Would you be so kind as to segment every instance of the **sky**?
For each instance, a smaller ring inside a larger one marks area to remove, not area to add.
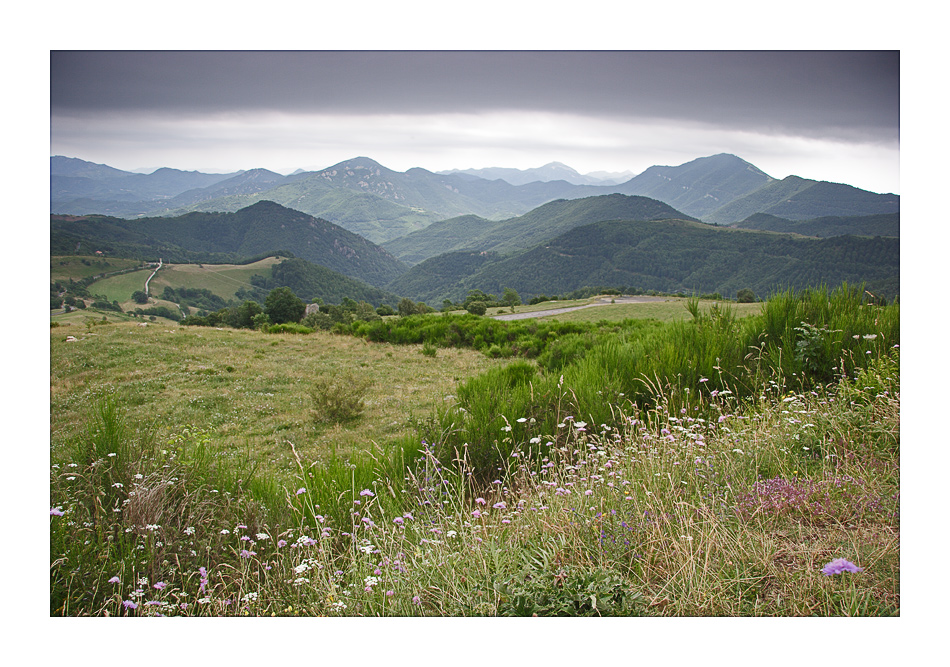
[[[362,155],[400,172],[418,166],[432,171],[492,167],[532,168],[557,160],[583,173],[598,171],[639,173],[653,165],[676,165],[717,153],[734,153],[777,179],[791,175],[850,184],[874,192],[900,193],[900,51],[502,51],[55,51],[50,51],[50,154],[74,157],[127,170],[151,170],[160,167],[227,173],[261,167],[282,173],[326,167]]]

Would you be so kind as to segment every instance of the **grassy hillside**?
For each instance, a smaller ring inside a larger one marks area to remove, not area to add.
[[[258,332],[119,324],[51,329],[50,614],[72,616],[866,616],[900,615],[900,394],[899,308],[869,306],[853,290],[833,293],[784,294],[759,315],[738,321],[718,313],[685,322],[632,327],[606,336],[571,334],[561,344],[589,342],[585,355],[551,372],[527,362],[501,363],[461,350],[387,345],[339,335],[266,335]],[[363,417],[331,426],[311,419],[318,378],[372,379]],[[647,369],[654,371],[635,399],[629,392]],[[750,361],[747,342],[769,340]],[[802,338],[789,328],[810,322]]]
[[[74,255],[76,256],[50,256],[50,280],[65,282],[71,280],[77,281],[82,279],[141,266],[143,262],[134,259],[108,258],[102,258]]]
[[[112,255],[156,260],[160,258],[173,263],[232,261],[287,249],[298,256],[337,272],[377,286],[387,283],[405,271],[405,266],[377,245],[332,223],[268,201],[262,201],[233,213],[194,213],[172,218],[145,218],[130,220],[92,216],[79,219],[51,217],[51,245],[55,254],[57,248],[72,246],[79,242],[96,247],[101,246]]]
[[[298,472],[290,442],[308,460],[320,459],[335,451],[340,455],[371,450],[374,442],[415,432],[412,420],[428,415],[455,391],[458,383],[500,363],[472,350],[451,351],[434,359],[420,354],[418,346],[373,345],[359,339],[317,332],[308,336],[270,335],[248,330],[179,327],[176,323],[140,324],[118,323],[91,327],[77,325],[51,328],[51,443],[54,454],[66,452],[72,439],[82,434],[84,421],[98,396],[110,395],[143,426],[149,424],[168,437],[179,432],[183,426],[212,432],[209,446],[216,455],[232,459],[247,453],[263,472],[286,480]],[[365,416],[359,422],[324,427],[311,419],[313,405],[306,389],[319,377],[349,372],[371,380]],[[79,339],[75,342],[66,342],[67,335]]]

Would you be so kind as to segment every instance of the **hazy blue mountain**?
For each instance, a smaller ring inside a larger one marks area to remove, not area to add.
[[[106,180],[135,175],[134,173],[117,169],[107,165],[94,163],[79,159],[62,156],[50,156],[50,176],[76,177],[94,180]]]
[[[511,168],[494,167],[477,169],[447,170],[436,172],[443,175],[460,174],[477,177],[487,180],[501,179],[512,185],[523,185],[534,182],[547,182],[560,180],[575,185],[613,185],[622,183],[634,175],[630,172],[619,173],[599,172],[583,175],[572,168],[560,162],[551,162],[541,167],[522,170]]]
[[[900,206],[900,196],[892,194],[878,194],[859,189],[849,185],[810,180],[794,176],[790,176],[780,181],[773,181],[743,197],[738,198],[706,215],[703,219],[718,224],[732,224],[746,219],[756,213],[765,213],[792,220],[805,220],[819,217],[836,216],[842,217],[898,213]]]
[[[389,242],[438,222],[470,215],[499,222],[522,215],[546,203],[610,194],[638,195],[661,201],[688,216],[717,224],[734,224],[762,212],[792,220],[831,216],[844,217],[899,212],[899,195],[878,195],[845,185],[791,177],[778,181],[735,155],[722,154],[696,159],[679,166],[655,166],[619,185],[581,185],[562,180],[537,180],[517,186],[499,178],[490,180],[466,173],[438,174],[419,168],[395,172],[366,157],[350,159],[323,170],[298,172],[286,177],[262,169],[223,175],[160,169],[150,174],[134,174],[70,158],[51,157],[51,212],[75,214],[99,213],[127,218],[161,215],[176,216],[192,211],[235,212],[264,199],[330,221],[377,243]],[[541,168],[532,177],[571,176],[577,172],[556,162]],[[428,250],[414,253],[418,260],[430,255]]]
[[[149,174],[142,174],[122,171],[106,166],[54,155],[51,159],[50,201],[51,213],[73,214],[100,213],[137,215],[161,207],[161,202],[187,191],[207,187],[232,177],[235,174],[207,174],[200,172],[161,168]]]
[[[707,215],[726,204],[755,191],[774,180],[753,165],[733,155],[719,154],[713,156],[700,158],[678,166],[654,166],[617,187],[618,191],[627,194],[644,196],[660,200],[694,217],[705,220]]]

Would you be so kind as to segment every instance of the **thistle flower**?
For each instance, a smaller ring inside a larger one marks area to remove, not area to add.
[[[862,572],[864,568],[857,567],[854,563],[842,558],[831,561],[821,570],[825,576],[828,576],[845,572]]]

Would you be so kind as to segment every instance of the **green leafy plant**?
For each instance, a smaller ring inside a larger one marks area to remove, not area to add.
[[[365,395],[373,383],[372,379],[349,372],[338,374],[320,376],[314,380],[309,391],[313,404],[311,416],[317,423],[342,423],[354,420],[360,417],[365,410]]]

